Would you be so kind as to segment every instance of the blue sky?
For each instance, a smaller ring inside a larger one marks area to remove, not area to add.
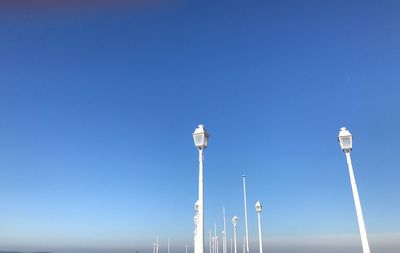
[[[258,199],[264,204],[263,225],[266,250],[277,253],[296,252],[361,252],[353,200],[344,156],[335,138],[340,127],[347,126],[354,135],[353,161],[372,251],[393,253],[400,247],[399,160],[400,145],[398,112],[400,95],[400,4],[396,1],[255,1],[239,2],[155,1],[148,5],[118,1],[116,5],[60,1],[61,5],[44,4],[36,6],[23,1],[19,5],[5,2],[0,7],[0,183],[0,250],[50,250],[60,252],[150,252],[157,232],[165,249],[166,237],[170,236],[174,251],[183,252],[185,243],[191,245],[193,233],[193,205],[197,197],[198,161],[191,134],[199,123],[204,123],[211,136],[205,155],[205,223],[208,232],[215,222],[222,231],[222,206],[226,207],[228,220],[235,214],[239,217],[239,235],[243,234],[242,174],[247,174],[251,251],[256,251],[257,227],[254,205]],[[229,235],[233,235],[228,221]]]

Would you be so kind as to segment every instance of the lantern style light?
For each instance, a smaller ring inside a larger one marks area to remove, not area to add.
[[[195,145],[198,149],[203,149],[207,147],[208,143],[208,138],[209,136],[204,127],[204,125],[199,125],[195,130],[193,134],[193,137]]]
[[[262,210],[262,206],[260,202],[258,200],[255,206],[257,212],[260,213]]]
[[[338,139],[342,150],[345,152],[349,173],[351,185],[355,206],[361,239],[362,245],[363,253],[370,253],[370,251],[365,224],[363,216],[361,204],[357,186],[353,168],[350,153],[352,149],[352,136],[346,127],[342,127],[339,132]]]
[[[194,253],[204,253],[204,194],[204,179],[203,175],[204,159],[204,151],[208,144],[208,139],[209,135],[203,125],[198,125],[193,134],[194,143],[198,150],[199,154],[199,189],[198,193],[199,193],[197,204],[197,217],[198,219],[196,231],[195,248]]]
[[[338,140],[343,151],[346,152],[350,152],[352,149],[352,135],[348,130],[346,127],[342,127],[340,130],[338,137]]]
[[[234,229],[234,239],[233,237],[234,243],[234,253],[237,253],[237,249],[236,234],[236,227],[238,222],[238,218],[239,217],[235,216],[232,218],[232,222]]]
[[[232,223],[236,228],[236,226],[238,222],[238,217],[236,216],[235,215],[232,219]]]
[[[260,202],[261,201],[257,201],[255,205],[256,211],[257,211],[258,221],[258,226],[259,242],[259,247],[260,253],[263,253],[262,238],[261,221],[261,216],[262,206]]]

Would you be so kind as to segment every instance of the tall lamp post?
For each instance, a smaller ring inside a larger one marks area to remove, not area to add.
[[[223,237],[223,253],[227,253],[227,249],[226,234],[226,222],[225,209],[223,206],[223,220],[224,224]]]
[[[348,166],[351,184],[355,205],[358,222],[360,233],[362,243],[363,253],[370,253],[370,251],[364,220],[360,201],[357,187],[351,160],[350,153],[352,149],[352,136],[346,127],[342,127],[339,133],[338,138],[341,148],[345,153]]]
[[[262,206],[260,202],[258,200],[255,206],[258,216],[258,225],[259,239],[259,243],[260,253],[263,253],[262,239],[261,222],[261,216]]]
[[[194,131],[193,136],[194,142],[199,151],[199,185],[198,208],[198,214],[196,234],[195,253],[204,253],[204,192],[203,187],[204,183],[203,174],[203,167],[204,155],[203,153],[208,144],[208,139],[209,135],[203,125],[199,125]]]
[[[248,234],[247,216],[247,208],[246,191],[246,176],[244,175],[242,176],[243,180],[243,186],[244,202],[245,220],[245,239],[246,253],[249,253],[249,249]]]
[[[239,217],[235,216],[232,218],[232,222],[234,229],[234,253],[237,253],[237,249],[236,236],[236,226],[238,222],[238,218]]]

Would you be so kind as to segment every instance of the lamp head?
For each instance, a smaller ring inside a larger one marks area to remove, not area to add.
[[[203,149],[207,147],[208,143],[208,138],[209,136],[206,130],[203,125],[199,125],[195,130],[193,133],[193,137],[195,145],[198,149]]]
[[[342,150],[345,152],[350,152],[352,149],[352,135],[348,130],[346,127],[342,127],[339,132],[338,139],[339,142]]]
[[[232,223],[235,227],[238,222],[238,217],[236,216],[235,215],[232,219]]]
[[[262,210],[262,206],[260,202],[261,201],[257,201],[257,203],[255,205],[256,210],[259,214]]]

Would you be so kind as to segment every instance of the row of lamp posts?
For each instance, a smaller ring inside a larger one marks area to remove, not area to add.
[[[203,125],[199,125],[195,130],[193,134],[194,142],[199,152],[199,195],[195,207],[196,211],[195,220],[195,249],[194,253],[204,253],[204,191],[203,187],[204,183],[203,173],[204,151],[208,144],[208,139],[209,135]],[[353,195],[361,238],[363,253],[370,253],[370,250],[360,201],[352,164],[350,154],[352,147],[352,134],[344,127],[342,127],[339,133],[338,138],[340,145],[346,156]],[[262,206],[259,200],[255,205],[258,216],[259,243],[260,253],[263,253],[262,246],[261,221],[261,214]],[[236,226],[239,219],[234,215],[232,222],[234,229],[234,253],[237,253],[236,238]]]

